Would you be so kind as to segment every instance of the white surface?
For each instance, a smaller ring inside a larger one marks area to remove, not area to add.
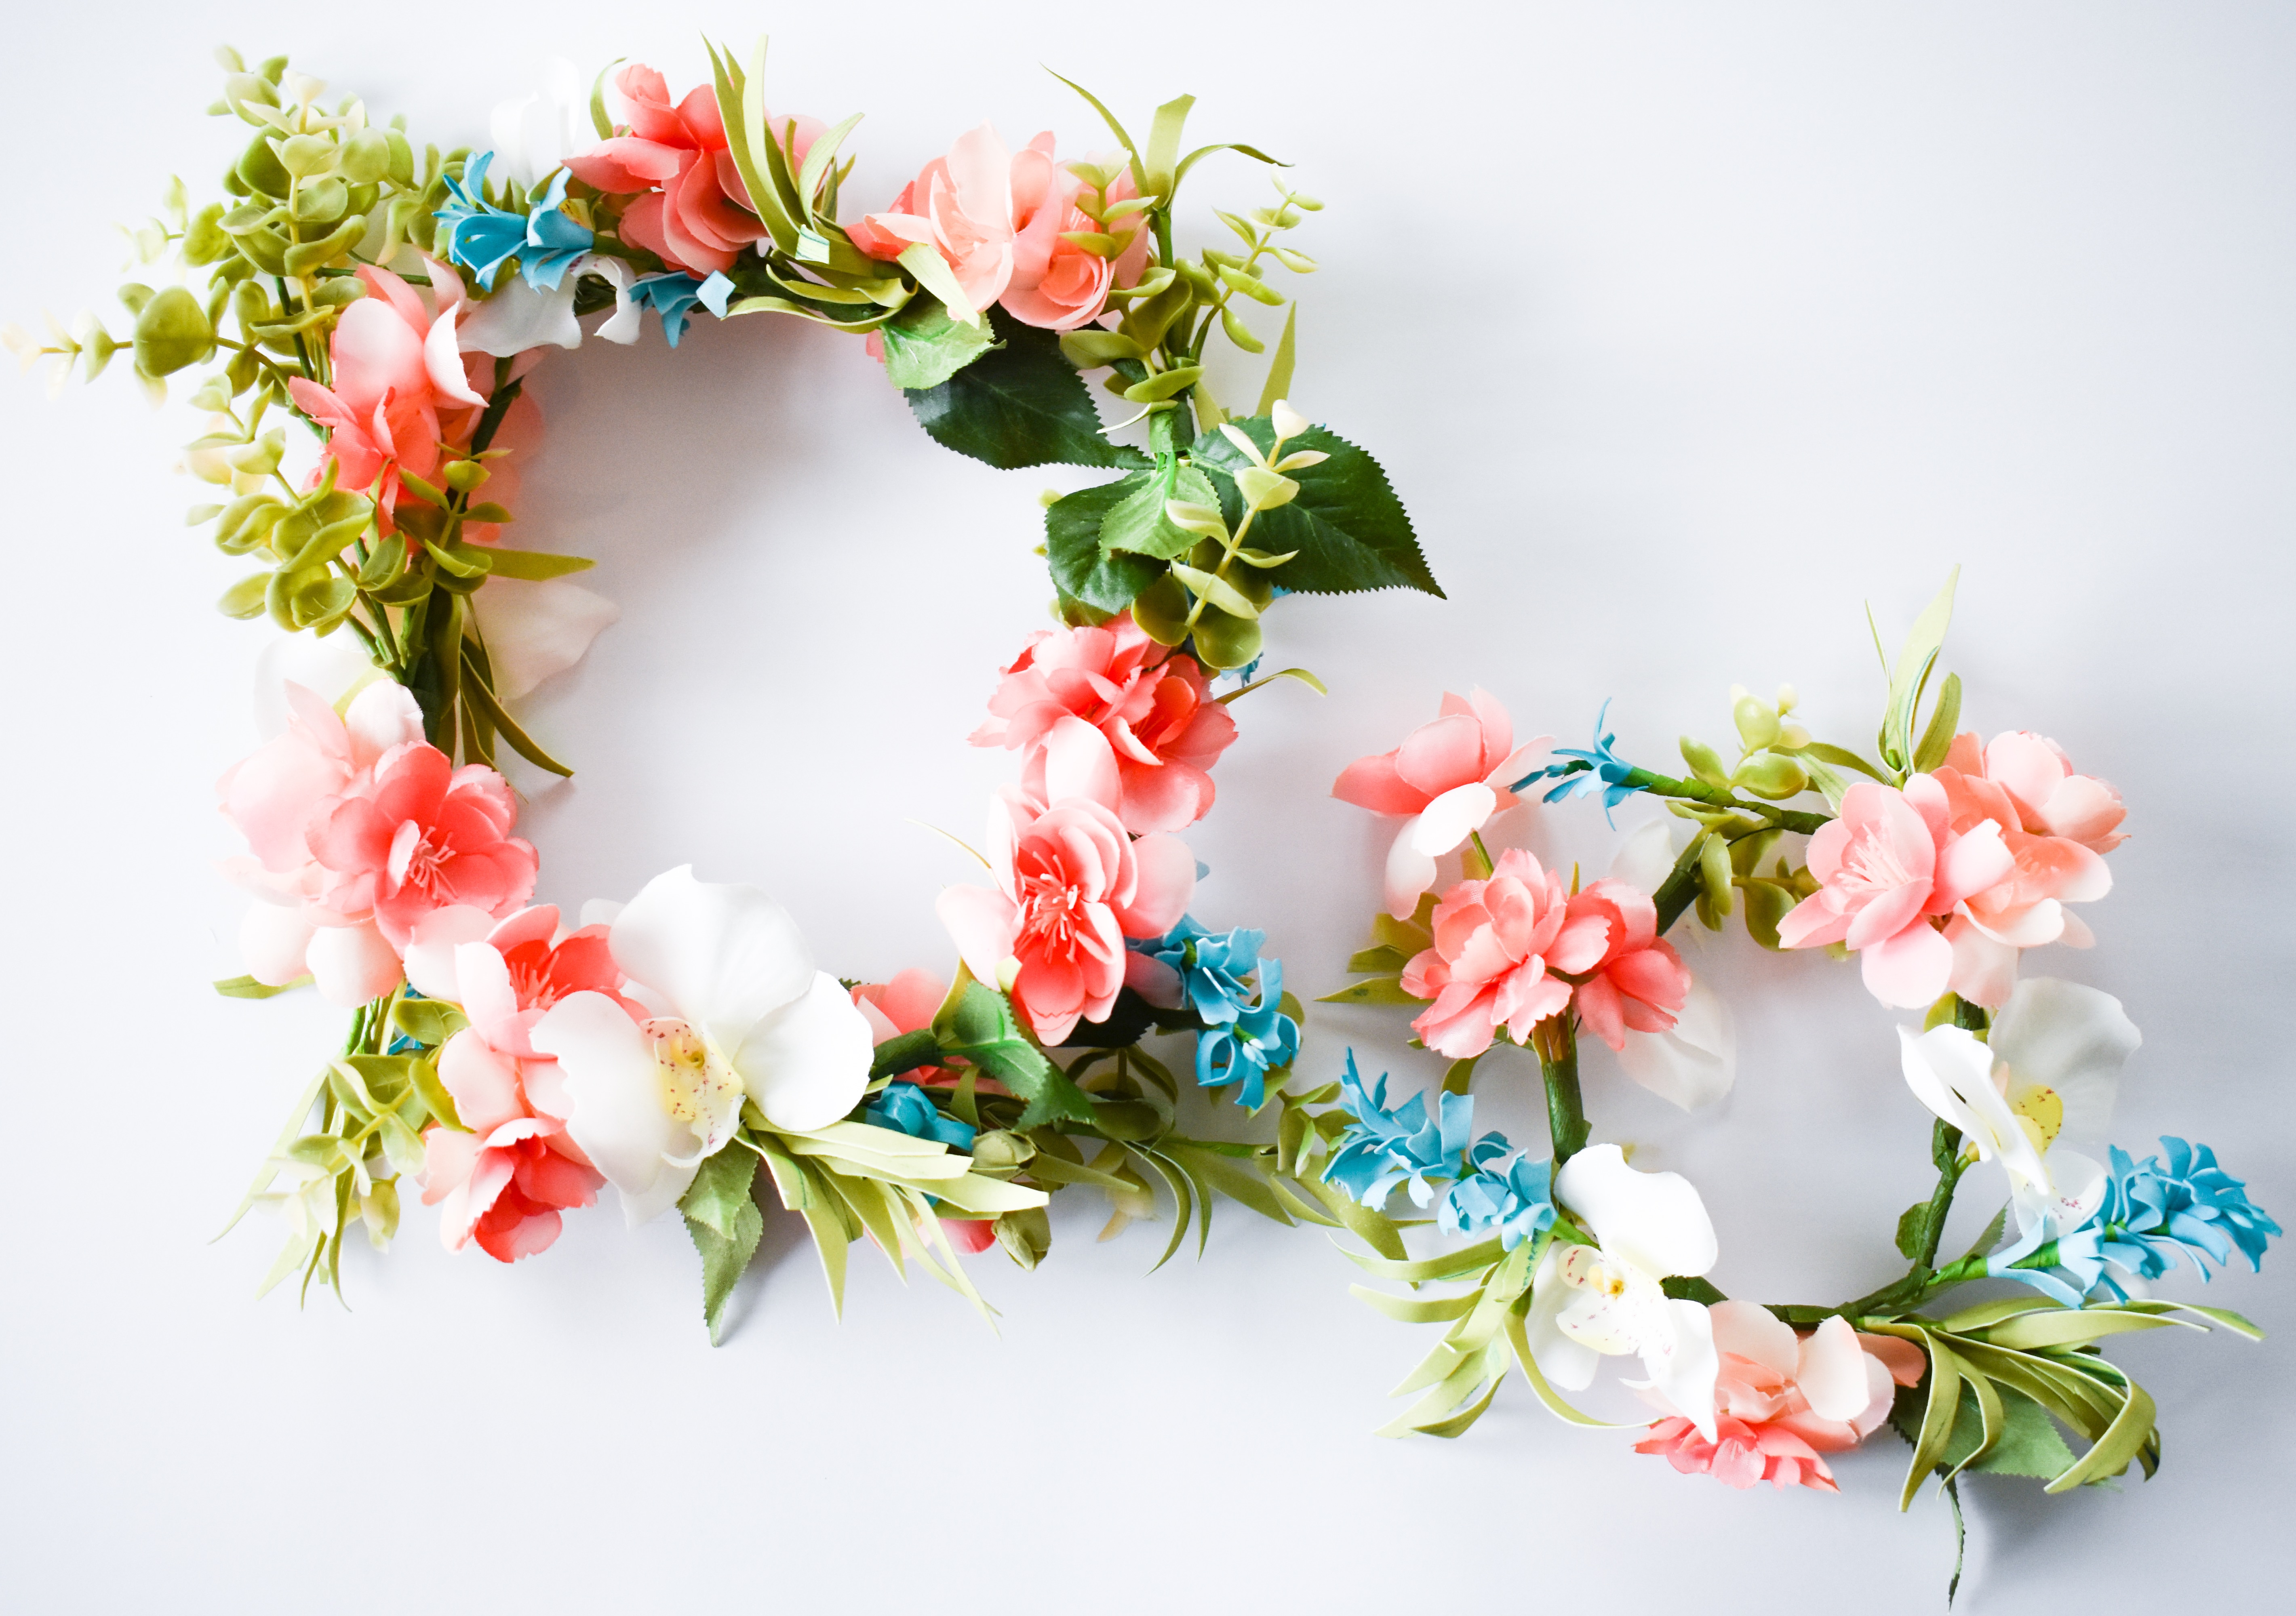
[[[1330,267],[1305,286],[1296,399],[1384,459],[1409,504],[1449,603],[1398,596],[1293,603],[1274,619],[1280,663],[1306,662],[1332,683],[1255,695],[1194,842],[1215,873],[1196,911],[1264,926],[1311,994],[1334,985],[1374,901],[1385,827],[1324,791],[1340,767],[1480,680],[1519,719],[1578,740],[1606,695],[1626,750],[1662,764],[1675,735],[1727,734],[1726,686],[1793,678],[1820,728],[1854,741],[1879,702],[1861,603],[1894,635],[1948,566],[1967,565],[1950,654],[1986,730],[2049,732],[2117,783],[2135,832],[2093,916],[2102,944],[2041,964],[2120,994],[2145,1038],[2117,1136],[2213,1141],[2283,1219],[2296,1207],[2296,1110],[2283,1036],[2291,960],[2292,24],[2283,8],[2125,5],[1218,7],[1221,38],[1132,7],[806,7],[775,25],[773,105],[869,112],[849,208],[886,196],[983,117],[1098,145],[1090,116],[1038,62],[1084,78],[1129,118],[1182,88],[1203,136],[1261,142],[1331,205],[1300,244]],[[1153,1228],[1096,1247],[1087,1193],[1056,1216],[1056,1250],[1034,1276],[982,1259],[993,1333],[931,1286],[904,1292],[865,1251],[836,1325],[793,1218],[777,1219],[728,1346],[713,1353],[695,1319],[695,1260],[674,1221],[628,1233],[592,1212],[541,1259],[506,1268],[435,1239],[419,1208],[389,1259],[346,1264],[353,1313],[247,1295],[270,1258],[267,1229],[206,1244],[340,1020],[304,1000],[226,1003],[204,984],[234,970],[235,902],[204,861],[229,850],[211,780],[249,745],[244,668],[264,633],[205,603],[236,570],[178,524],[180,412],[158,421],[120,378],[55,406],[29,383],[0,390],[12,582],[2,659],[18,726],[4,842],[10,852],[7,1167],[0,1173],[0,1602],[13,1609],[1395,1609],[1429,1598],[1620,1611],[1849,1598],[1874,1612],[1935,1611],[1951,1557],[1935,1500],[1894,1508],[1904,1450],[1892,1438],[1837,1462],[1841,1497],[1741,1495],[1555,1424],[1514,1383],[1470,1438],[1394,1444],[1367,1435],[1428,1339],[1349,1300],[1349,1266],[1314,1233],[1222,1209],[1207,1256],[1143,1271]],[[524,821],[544,856],[543,897],[625,896],[683,860],[777,890],[848,975],[947,964],[930,909],[963,857],[912,820],[972,833],[1009,765],[962,742],[1043,596],[1032,496],[1083,477],[993,472],[939,450],[853,343],[768,320],[704,322],[679,354],[595,349],[552,361],[535,381],[553,431],[521,527],[593,555],[626,616],[581,669],[529,704],[535,726],[583,768]],[[662,66],[682,87],[701,65],[693,33],[746,34],[760,19],[732,6],[307,11],[291,37],[250,5],[38,7],[7,25],[20,162],[6,317],[106,297],[117,263],[108,223],[143,206],[169,166],[198,190],[237,137],[201,117],[215,36],[296,63],[412,118],[418,139],[481,138],[486,111],[562,50]],[[1742,1075],[1720,1113],[1684,1120],[1591,1063],[1598,1129],[1702,1185],[1722,1234],[1715,1280],[1772,1300],[1853,1294],[1891,1270],[1895,1214],[1926,1185],[1926,1124],[1897,1076],[1889,1016],[1824,959],[1761,956],[1742,936],[1696,956],[1734,994]],[[2291,1261],[2171,1293],[2235,1306],[2276,1333],[2263,1345],[2158,1337],[2114,1347],[2161,1400],[2163,1473],[2080,1497],[1980,1478],[1971,1488],[1970,1611],[2116,1608],[2178,1594],[2230,1604],[2284,1568]],[[1398,1017],[1322,1013],[1306,1065],[1325,1071],[1352,1041],[1401,1070]],[[1187,204],[1199,245],[1261,182],[1244,165],[1208,166]],[[1605,856],[1610,834],[1587,808],[1534,833],[1541,849]],[[1484,1108],[1512,1128],[1533,1112],[1521,1095]]]

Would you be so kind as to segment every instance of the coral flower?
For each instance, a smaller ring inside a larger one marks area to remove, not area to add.
[[[988,839],[996,888],[957,886],[944,890],[936,909],[976,979],[1006,984],[1015,1005],[1047,1046],[1064,1042],[1079,1020],[1104,1021],[1124,983],[1128,953],[1124,939],[1160,938],[1180,920],[1194,890],[1194,857],[1177,838],[1161,833],[1133,841],[1105,801],[1087,795],[1064,795],[1047,806],[1009,788],[992,804]]]
[[[380,933],[397,949],[406,947],[418,922],[439,908],[462,904],[502,918],[519,909],[531,894],[537,867],[532,845],[509,834],[517,814],[507,781],[483,764],[455,768],[445,753],[423,742],[398,747],[379,761],[370,775],[320,810],[308,834],[312,855],[324,874],[321,898],[330,909],[346,916],[372,915]]]
[[[1236,726],[1225,707],[1211,698],[1210,682],[1193,658],[1175,655],[1147,636],[1127,612],[1099,627],[1039,631],[1005,669],[988,705],[992,718],[969,738],[974,745],[999,745],[1023,751],[1023,790],[1043,799],[1046,746],[1053,729],[1064,717],[1080,719],[1103,736],[1119,780],[1115,807],[1127,829],[1136,834],[1181,830],[1207,814],[1216,795],[1209,770],[1236,737]]]
[[[712,88],[698,87],[673,104],[662,75],[650,67],[631,63],[613,78],[629,133],[613,137],[565,161],[575,177],[606,194],[644,193],[623,212],[619,230],[624,241],[656,254],[671,267],[701,275],[732,269],[741,250],[766,235],[730,151],[723,119]],[[792,160],[800,165],[822,127],[815,119],[798,119],[790,144]],[[778,144],[783,132],[768,115],[767,125]]]
[[[1400,974],[1404,991],[1433,1003],[1412,1025],[1428,1047],[1457,1060],[1487,1052],[1502,1025],[1520,1043],[1537,1022],[1562,1011],[1571,1002],[1572,986],[1554,973],[1590,972],[1606,957],[1611,927],[1604,902],[1573,912],[1559,874],[1545,871],[1529,851],[1512,849],[1501,854],[1489,879],[1462,882],[1448,890],[1432,912],[1433,947],[1414,956]]]
[[[381,529],[389,533],[400,485],[400,470],[428,479],[437,471],[442,441],[458,441],[467,431],[487,400],[472,384],[469,362],[457,349],[455,327],[464,291],[450,267],[425,258],[439,304],[435,313],[406,282],[388,270],[365,265],[357,271],[369,293],[341,310],[331,338],[332,384],[324,387],[303,378],[290,378],[289,390],[296,406],[328,432],[325,457],[339,463],[338,485],[353,490],[376,489]]]
[[[1390,914],[1407,919],[1436,877],[1435,857],[1457,847],[1496,813],[1517,802],[1508,786],[1527,773],[1529,758],[1552,744],[1553,736],[1542,736],[1514,749],[1510,717],[1496,698],[1479,687],[1466,698],[1446,693],[1438,718],[1418,728],[1395,751],[1360,759],[1343,770],[1332,787],[1332,796],[1375,812],[1409,816],[1392,845],[1386,869],[1384,895]]]
[[[561,938],[555,907],[526,909],[487,928],[480,939],[449,943],[445,939],[487,922],[482,912],[463,906],[441,911],[426,920],[408,956],[421,991],[459,1004],[471,1024],[449,1038],[438,1055],[439,1078],[455,1101],[462,1129],[438,1126],[425,1131],[424,1204],[442,1204],[440,1236],[450,1251],[472,1242],[505,1263],[545,1250],[562,1232],[562,1210],[591,1205],[604,1180],[565,1130],[571,1106],[556,1059],[535,1050],[528,1037],[535,1022],[563,995],[589,990],[619,998],[624,978],[611,956],[604,927],[587,927]],[[644,1011],[621,999],[634,1018]]]
[[[2075,773],[2067,754],[2052,740],[2027,732],[2005,732],[1981,749],[1973,732],[1956,735],[1945,764],[1968,776],[1981,776],[2004,790],[2016,808],[2022,830],[2034,834],[2065,838],[2103,855],[2127,839],[2118,828],[2127,813],[2119,792],[2105,781]]]
[[[1948,792],[1931,775],[1915,775],[1902,790],[1862,781],[1845,792],[1838,816],[1813,834],[1808,849],[1808,868],[1822,886],[1783,918],[1778,933],[1784,947],[1810,947],[1839,942],[1859,953],[1865,985],[1884,1004],[1904,1008],[1924,1007],[1946,991],[1954,966],[1954,947],[1933,923],[1967,898],[1997,885],[2010,874],[2016,864],[1996,824],[1983,822],[1959,834],[1950,827]]]
[[[1574,922],[1590,915],[1601,915],[1608,927],[1605,951],[1575,990],[1576,1007],[1586,1026],[1615,1051],[1624,1051],[1627,1031],[1661,1033],[1672,1031],[1688,995],[1692,978],[1674,948],[1657,936],[1655,906],[1650,896],[1627,882],[1605,878],[1594,882],[1570,899],[1565,914]]]
[[[1664,1456],[1683,1473],[1704,1473],[1742,1490],[1767,1480],[1781,1489],[1799,1486],[1831,1492],[1839,1490],[1821,1455],[1853,1448],[1887,1417],[1897,1386],[1918,1384],[1925,1366],[1919,1349],[1896,1338],[1854,1333],[1846,1320],[1835,1317],[1805,1337],[1758,1305],[1735,1300],[1715,1303],[1709,1310],[1719,1365],[1715,1384],[1715,1432],[1710,1438],[1655,1390],[1642,1394],[1669,1416],[1653,1423],[1635,1451]]]

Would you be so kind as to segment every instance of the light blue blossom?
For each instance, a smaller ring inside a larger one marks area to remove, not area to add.
[[[664,272],[640,276],[631,286],[631,298],[640,305],[654,308],[661,317],[666,341],[674,349],[678,343],[693,308],[698,305],[724,319],[734,285],[722,273],[714,273],[705,280],[685,272]]]
[[[971,1151],[977,1131],[959,1119],[942,1112],[923,1088],[913,1083],[896,1080],[870,1098],[865,1111],[865,1120],[873,1125],[900,1132],[913,1137],[933,1139],[955,1150]]]
[[[1179,977],[1183,1001],[1208,1025],[1232,1022],[1251,1000],[1247,980],[1260,965],[1259,951],[1267,938],[1264,931],[1240,927],[1218,935],[1208,931],[1191,916],[1184,916],[1168,932],[1158,939],[1128,940],[1128,947],[1171,969]]]
[[[1472,1097],[1446,1093],[1439,1096],[1437,1118],[1429,1118],[1425,1095],[1416,1094],[1390,1112],[1386,1103],[1387,1074],[1382,1073],[1374,1088],[1365,1092],[1350,1048],[1341,1079],[1341,1104],[1355,1120],[1336,1143],[1323,1177],[1369,1208],[1382,1209],[1398,1184],[1407,1185],[1413,1202],[1423,1209],[1430,1205],[1437,1193],[1431,1181],[1459,1177],[1472,1126]]]
[[[522,256],[521,273],[529,284],[538,289],[557,291],[566,272],[592,250],[594,233],[568,217],[562,209],[569,173],[562,168],[555,174],[546,193],[532,205],[527,217],[525,243],[531,250]]]
[[[1643,788],[1625,783],[1636,767],[1619,758],[1614,751],[1615,733],[1604,733],[1609,700],[1601,708],[1589,749],[1554,748],[1552,756],[1573,761],[1552,763],[1514,783],[1509,789],[1519,793],[1538,779],[1557,778],[1562,782],[1544,794],[1542,801],[1552,804],[1602,790],[1606,821],[1613,809]]]
[[[1217,1088],[1242,1082],[1237,1103],[1254,1112],[1266,1103],[1265,1079],[1271,1068],[1288,1067],[1299,1054],[1300,1030],[1296,1021],[1279,1009],[1282,995],[1282,967],[1280,960],[1257,961],[1260,988],[1258,1005],[1230,1005],[1230,1018],[1207,1028],[1197,1036],[1195,1069],[1200,1087]]]
[[[501,266],[521,252],[528,243],[528,217],[490,206],[485,200],[484,177],[494,154],[488,151],[467,159],[462,177],[444,176],[451,201],[433,215],[442,227],[438,239],[442,251],[450,261],[473,271],[481,290],[491,291]]]
[[[1495,1131],[1480,1136],[1467,1154],[1464,1164],[1475,1169],[1455,1181],[1443,1194],[1436,1207],[1437,1223],[1458,1234],[1471,1234],[1495,1227],[1499,1230],[1505,1249],[1510,1251],[1554,1225],[1557,1216],[1551,1190],[1552,1163],[1518,1155],[1503,1173],[1495,1165],[1508,1157],[1513,1148],[1504,1136]]]
[[[2086,1220],[2068,1226],[2047,1216],[1987,1262],[1988,1275],[2020,1281],[2071,1306],[2101,1285],[2122,1300],[2130,1295],[2114,1269],[2149,1280],[2165,1276],[2181,1252],[2205,1281],[2212,1277],[2202,1256],[2227,1267],[2236,1251],[2258,1271],[2269,1238],[2283,1234],[2280,1226],[2249,1200],[2243,1183],[2221,1170],[2210,1148],[2164,1136],[2168,1163],[2151,1156],[2141,1164],[2113,1146],[2103,1195]]]

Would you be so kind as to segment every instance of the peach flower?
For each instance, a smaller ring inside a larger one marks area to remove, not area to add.
[[[1399,919],[1411,917],[1422,895],[1436,880],[1435,857],[1456,848],[1496,814],[1518,801],[1507,787],[1529,771],[1528,759],[1552,744],[1553,736],[1541,736],[1515,749],[1510,718],[1504,706],[1488,692],[1477,687],[1466,699],[1446,692],[1438,718],[1415,729],[1396,751],[1359,759],[1344,769],[1332,786],[1332,796],[1375,812],[1408,816],[1391,846],[1385,874],[1385,898],[1390,913]]]
[[[2118,828],[2127,813],[2119,792],[2105,781],[2075,773],[2066,754],[2053,740],[2027,732],[2005,732],[1980,750],[1976,734],[1965,732],[1956,736],[1945,764],[1969,777],[1981,776],[2002,789],[2016,808],[2020,828],[2029,833],[2067,839],[2103,855],[2127,839]]]
[[[376,490],[381,530],[389,533],[400,486],[400,469],[428,480],[437,472],[442,442],[458,442],[470,431],[487,399],[473,385],[474,373],[491,377],[491,361],[481,356],[464,357],[457,349],[455,327],[464,292],[459,277],[448,266],[425,258],[438,305],[435,313],[406,282],[389,270],[364,265],[357,271],[369,293],[341,310],[331,339],[332,382],[326,387],[297,376],[287,384],[295,406],[329,434],[324,457],[338,463],[338,486],[356,491]]]
[[[701,275],[732,269],[740,252],[766,234],[735,164],[713,88],[702,86],[673,104],[661,73],[641,64],[630,64],[613,78],[628,129],[565,161],[573,176],[605,194],[643,193],[623,211],[619,229],[624,242],[655,253],[672,267]],[[816,119],[800,118],[788,141],[791,160],[799,165],[824,127]],[[768,116],[767,126],[776,144],[783,143],[783,127]]]
[[[1126,612],[1102,626],[1040,631],[1006,669],[989,704],[991,718],[969,738],[975,746],[1000,745],[1024,751],[1023,789],[1043,799],[1047,737],[1062,718],[1079,718],[1103,736],[1118,777],[1117,810],[1127,829],[1136,834],[1183,829],[1209,812],[1216,793],[1208,770],[1236,737],[1236,726],[1225,707],[1211,698],[1210,681],[1193,658],[1175,655],[1149,637]]]
[[[1599,915],[1608,926],[1604,953],[1575,989],[1575,1005],[1584,1024],[1614,1051],[1624,1051],[1627,1030],[1659,1034],[1674,1030],[1691,987],[1691,977],[1674,947],[1658,938],[1655,906],[1650,896],[1624,880],[1599,879],[1570,898],[1565,915],[1573,922],[1590,915]]]
[[[1853,1448],[1887,1418],[1898,1386],[1919,1383],[1925,1362],[1918,1348],[1898,1338],[1855,1333],[1846,1320],[1833,1317],[1809,1335],[1800,1335],[1757,1304],[1727,1300],[1709,1308],[1720,1365],[1715,1388],[1716,1435],[1710,1441],[1659,1393],[1646,1390],[1642,1395],[1669,1416],[1653,1423],[1635,1451],[1665,1456],[1683,1473],[1705,1473],[1742,1490],[1767,1480],[1781,1489],[1798,1485],[1828,1492],[1839,1490],[1821,1455]]]
[[[995,888],[956,886],[943,890],[936,909],[976,979],[1006,986],[1016,1007],[1047,1046],[1064,1042],[1079,1020],[1105,1020],[1124,983],[1128,938],[1159,938],[1181,918],[1194,890],[1194,857],[1177,838],[1159,833],[1134,841],[1103,797],[1065,794],[1047,805],[1008,787],[992,805],[988,837]],[[1091,734],[1080,720],[1067,718],[1062,724]]]
[[[1571,1001],[1572,985],[1556,973],[1590,972],[1606,956],[1610,923],[1599,903],[1573,913],[1560,874],[1543,870],[1533,854],[1512,848],[1500,855],[1489,879],[1464,881],[1449,890],[1432,912],[1433,947],[1412,957],[1400,974],[1404,991],[1433,1003],[1412,1024],[1427,1046],[1456,1060],[1487,1052],[1503,1025],[1518,1043],[1527,1039],[1534,1024],[1564,1010]]]
[[[246,839],[252,856],[226,861],[225,871],[258,897],[242,921],[241,944],[250,975],[266,985],[282,986],[308,973],[329,1001],[348,1005],[365,1003],[391,990],[400,980],[399,959],[365,911],[340,912],[325,899],[328,873],[314,857],[308,833],[333,802],[368,782],[378,762],[423,736],[420,711],[409,692],[385,679],[370,684],[349,701],[343,717],[305,685],[288,679],[280,685],[285,716],[282,731],[217,782],[222,810]]]
[[[1778,928],[1782,944],[1793,948],[1841,942],[1859,954],[1865,984],[1882,1003],[1902,1008],[1923,1008],[1944,993],[1954,972],[1954,947],[1935,924],[1965,900],[2003,882],[2016,865],[1997,824],[1988,821],[1955,832],[1946,788],[1931,775],[1914,775],[1902,790],[1863,781],[1845,792],[1838,816],[1812,835],[1808,867],[1822,886],[1787,914]]]
[[[591,1205],[604,1179],[565,1130],[571,1106],[556,1059],[535,1050],[527,1035],[542,1014],[563,995],[589,990],[614,997],[636,1020],[645,1013],[619,995],[625,979],[612,959],[603,926],[586,927],[562,938],[554,906],[522,910],[488,928],[481,939],[446,944],[445,936],[486,922],[478,910],[457,906],[430,916],[408,956],[436,996],[459,1004],[471,1024],[450,1038],[438,1055],[439,1078],[454,1099],[463,1130],[439,1126],[426,1130],[423,1202],[442,1207],[440,1234],[449,1251],[472,1242],[505,1263],[545,1250],[561,1233],[562,1210]],[[439,980],[433,952],[443,953],[450,980]]]
[[[422,742],[397,746],[343,794],[320,806],[306,835],[321,874],[320,900],[338,915],[371,919],[393,948],[406,948],[418,923],[439,908],[464,905],[504,918],[523,906],[534,888],[537,862],[532,845],[508,833],[516,821],[515,803],[506,780],[482,764],[455,768],[446,754]]]

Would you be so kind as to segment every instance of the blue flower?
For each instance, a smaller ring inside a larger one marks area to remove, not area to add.
[[[563,214],[562,207],[569,174],[562,168],[556,173],[547,192],[533,205],[527,217],[525,244],[535,250],[522,257],[521,274],[537,289],[558,290],[566,272],[593,247],[594,233]]]
[[[481,289],[491,292],[495,277],[504,262],[519,255],[528,243],[529,222],[526,217],[490,206],[485,200],[484,177],[494,154],[488,151],[468,159],[460,180],[450,175],[444,177],[452,200],[433,215],[443,227],[438,241],[447,259],[472,270]]]
[[[1200,1032],[1196,1046],[1196,1072],[1200,1087],[1215,1088],[1242,1082],[1237,1102],[1254,1112],[1265,1103],[1265,1079],[1271,1067],[1287,1067],[1299,1054],[1300,1029],[1295,1021],[1278,1008],[1282,996],[1282,962],[1273,959],[1257,962],[1261,984],[1258,1005],[1229,1005],[1229,1018]]]
[[[1513,1149],[1504,1136],[1493,1131],[1478,1139],[1464,1161],[1475,1170],[1454,1181],[1436,1205],[1438,1224],[1463,1235],[1495,1227],[1500,1231],[1504,1248],[1510,1251],[1553,1225],[1557,1216],[1551,1188],[1552,1161],[1518,1156],[1504,1173],[1495,1168]]]
[[[1588,749],[1555,748],[1553,756],[1575,760],[1570,763],[1552,763],[1513,783],[1509,789],[1519,793],[1537,780],[1557,777],[1562,783],[1549,790],[1541,800],[1548,805],[1591,793],[1602,787],[1606,820],[1615,808],[1643,788],[1625,783],[1636,767],[1619,758],[1614,751],[1615,733],[1603,733],[1610,701],[1606,699],[1599,713],[1592,743]]]
[[[977,1131],[960,1120],[939,1111],[925,1090],[914,1083],[896,1080],[869,1100],[864,1114],[867,1122],[914,1137],[933,1139],[955,1150],[971,1151]]]
[[[1207,1024],[1232,1023],[1250,1001],[1251,992],[1245,980],[1260,966],[1259,951],[1265,941],[1265,931],[1240,927],[1220,934],[1210,933],[1190,916],[1185,916],[1160,939],[1128,940],[1128,948],[1167,965],[1179,976],[1184,1002]]]
[[[1386,1107],[1386,1073],[1367,1094],[1349,1049],[1341,1081],[1342,1105],[1356,1120],[1337,1141],[1324,1177],[1365,1206],[1382,1210],[1398,1184],[1407,1184],[1413,1202],[1424,1209],[1436,1194],[1430,1180],[1459,1177],[1472,1125],[1472,1097],[1445,1093],[1439,1096],[1437,1120],[1429,1119],[1425,1095],[1417,1094],[1391,1112]]]
[[[676,347],[694,306],[701,305],[720,318],[724,318],[734,283],[721,273],[714,273],[705,280],[685,272],[665,272],[639,276],[631,288],[632,299],[643,306],[652,308],[660,315],[666,340],[671,348]]]
[[[2113,1146],[2103,1195],[2087,1218],[2068,1227],[2046,1216],[2015,1243],[1988,1259],[1988,1275],[2020,1281],[2072,1306],[2101,1284],[2122,1300],[2130,1294],[2107,1264],[2148,1280],[2164,1277],[2183,1254],[2205,1281],[2212,1277],[2202,1257],[2227,1267],[2236,1251],[2258,1271],[2269,1238],[2283,1234],[2280,1226],[2249,1200],[2243,1183],[2221,1170],[2210,1148],[2163,1136],[2169,1165],[2152,1156],[2139,1165],[2126,1153]]]

